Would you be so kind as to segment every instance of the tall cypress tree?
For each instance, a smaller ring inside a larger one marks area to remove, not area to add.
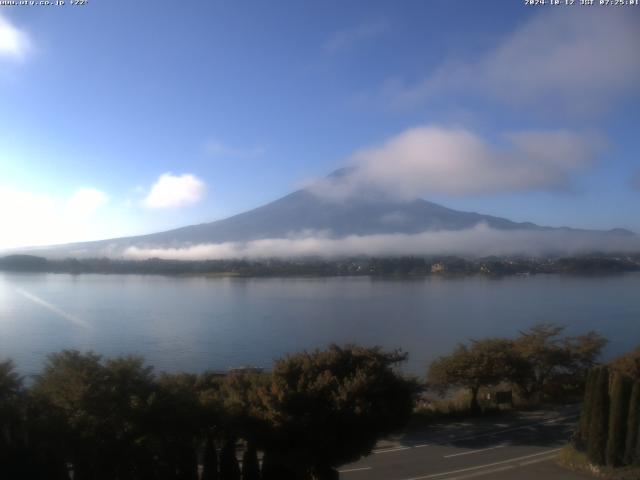
[[[627,435],[625,444],[624,464],[629,465],[636,463],[640,460],[636,455],[636,447],[638,444],[638,437],[640,425],[640,382],[635,382],[632,389],[629,405],[629,412],[627,422]]]
[[[208,436],[204,445],[203,458],[203,467],[201,480],[218,480],[218,461],[215,443],[212,437]]]
[[[249,442],[247,445],[243,454],[242,463],[242,480],[260,480],[260,471],[258,459],[257,455],[257,451],[253,443]]]
[[[624,460],[626,435],[629,403],[631,390],[631,381],[626,375],[619,373],[614,373],[611,395],[608,436],[606,456],[606,461],[607,465],[614,467],[622,466]]]
[[[303,477],[296,474],[284,465],[282,456],[283,455],[266,450],[263,455],[261,472],[262,480],[298,480]]]
[[[240,480],[240,470],[236,455],[236,443],[235,439],[227,439],[225,442],[221,451],[220,464],[220,480]]]
[[[589,437],[589,430],[591,414],[593,386],[597,378],[597,369],[591,369],[588,374],[586,379],[584,400],[582,405],[579,426],[579,437],[582,442],[582,445],[586,445]]]
[[[609,412],[609,371],[607,367],[598,367],[597,380],[593,382],[592,396],[591,417],[589,429],[589,437],[587,447],[587,454],[591,463],[598,465],[604,465],[605,461],[605,454],[607,443]]]
[[[640,464],[640,425],[638,428],[638,435],[637,442],[635,448],[635,457],[634,462],[635,466]]]

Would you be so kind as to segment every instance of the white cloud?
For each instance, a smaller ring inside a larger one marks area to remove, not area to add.
[[[242,159],[247,159],[259,157],[263,155],[265,151],[264,147],[258,146],[247,148],[241,148],[230,146],[218,140],[212,139],[207,142],[205,146],[205,150],[208,155],[215,157],[226,157]]]
[[[161,175],[157,181],[151,188],[147,196],[143,201],[143,205],[149,208],[159,209],[168,208],[175,208],[187,206],[196,203],[202,199],[206,190],[206,186],[204,182],[195,176],[191,174],[174,175],[170,173],[166,173]]]
[[[0,249],[7,249],[19,247],[44,245],[94,239],[105,234],[106,225],[103,218],[93,218],[92,215],[107,202],[107,196],[98,190],[85,188],[79,189],[69,198],[22,190],[7,186],[0,185],[0,220],[2,224],[2,235],[0,235]]]
[[[555,9],[536,15],[506,38],[501,44],[476,60],[448,62],[419,84],[408,87],[396,86],[392,93],[395,103],[408,105],[440,95],[444,92],[467,93],[486,95],[513,104],[546,108],[555,113],[564,110],[578,114],[598,112],[622,96],[635,94],[640,77],[640,58],[637,47],[640,43],[640,17],[637,13],[619,9],[570,8]]]
[[[502,143],[497,145],[490,144],[478,135],[466,129],[434,126],[425,126],[410,129],[392,138],[382,145],[357,151],[349,161],[356,168],[337,178],[327,178],[314,183],[310,188],[319,195],[339,199],[369,191],[376,191],[407,198],[438,194],[459,195],[497,193],[558,188],[568,185],[571,174],[586,168],[592,164],[603,143],[596,134],[586,137],[567,131],[529,131],[506,134]]]
[[[103,192],[94,188],[79,188],[68,201],[67,206],[67,210],[70,215],[77,217],[87,217],[109,202],[109,197]]]
[[[9,59],[22,60],[32,50],[32,43],[28,34],[15,26],[4,16],[0,12],[0,58],[4,57]]]
[[[479,256],[521,254],[534,255],[550,253],[563,254],[576,254],[596,251],[637,252],[640,248],[640,237],[625,235],[608,235],[601,232],[589,232],[558,230],[545,231],[507,230],[490,229],[486,224],[479,224],[470,229],[457,231],[439,231],[414,234],[384,234],[361,236],[353,235],[342,238],[332,238],[318,234],[294,238],[280,238],[264,239],[245,242],[230,242],[214,244],[203,244],[181,248],[155,248],[129,247],[122,253],[125,258],[138,259],[157,258],[187,260],[245,258],[286,258],[312,256],[335,257],[365,255],[475,255]]]
[[[336,32],[331,35],[324,45],[324,50],[326,53],[333,54],[360,42],[376,37],[388,31],[389,27],[387,23],[382,21],[364,23],[354,27]]]
[[[2,224],[2,234],[0,238],[0,248],[8,248],[40,242],[43,237],[59,237],[56,221],[57,203],[54,199],[46,195],[23,191],[10,187],[0,186],[0,220]]]

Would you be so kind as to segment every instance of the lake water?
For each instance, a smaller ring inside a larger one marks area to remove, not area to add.
[[[459,341],[496,335],[513,337],[520,330],[542,321],[564,324],[572,334],[595,329],[611,340],[604,354],[609,357],[640,345],[640,273],[598,277],[575,277],[556,275],[497,278],[474,277],[453,279],[434,277],[406,280],[357,277],[347,278],[288,278],[284,279],[196,278],[126,275],[0,274],[0,358],[12,357],[23,375],[38,372],[47,354],[66,348],[90,349],[107,356],[141,353],[158,370],[194,372],[248,365],[270,368],[273,359],[290,352],[347,342],[403,349],[411,354],[404,370],[423,375],[430,360],[451,350]]]

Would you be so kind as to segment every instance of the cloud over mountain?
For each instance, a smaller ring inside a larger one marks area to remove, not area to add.
[[[467,195],[561,188],[568,184],[571,175],[592,166],[604,142],[596,136],[588,137],[567,131],[526,131],[505,134],[499,144],[490,143],[477,134],[466,129],[435,126],[422,126],[410,129],[390,139],[381,145],[357,151],[349,160],[353,168],[343,175],[330,177],[318,181],[310,188],[318,195],[337,199],[350,197],[372,189],[398,197],[413,198],[428,194]]]
[[[245,258],[286,258],[312,256],[335,257],[363,255],[474,255],[478,256],[524,254],[530,255],[555,254],[577,254],[595,251],[636,252],[640,249],[640,238],[634,235],[565,230],[502,230],[491,228],[484,224],[479,224],[466,230],[424,232],[416,234],[391,234],[351,235],[340,238],[332,238],[321,232],[309,232],[287,238],[268,238],[242,242],[209,243],[172,248],[131,246],[121,251],[124,257],[134,259],[160,258],[186,260]]]

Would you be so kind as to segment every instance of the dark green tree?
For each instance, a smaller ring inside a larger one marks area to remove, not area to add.
[[[203,448],[202,462],[203,468],[201,480],[218,480],[219,477],[218,472],[218,459],[215,442],[212,435],[210,433],[206,438]]]
[[[150,406],[149,425],[149,432],[156,443],[155,448],[157,452],[158,462],[162,469],[171,472],[179,472],[179,478],[196,479],[197,470],[196,453],[204,432],[210,427],[206,424],[207,414],[200,400],[198,375],[182,373],[174,374],[163,373],[157,380],[156,394]]]
[[[278,454],[288,467],[302,478],[323,478],[326,471],[370,453],[378,439],[403,426],[412,412],[418,387],[416,382],[399,374],[393,367],[406,359],[406,354],[399,352],[385,352],[378,347],[364,348],[351,345],[343,347],[331,345],[327,350],[287,356],[276,362],[269,385],[262,389],[262,399],[266,407],[267,417],[273,429],[267,453]]]
[[[305,475],[297,474],[290,469],[286,464],[285,455],[271,450],[266,450],[263,455],[261,473],[262,480],[303,480]]]
[[[613,374],[613,379],[610,400],[609,429],[606,456],[607,465],[617,467],[623,465],[625,450],[625,445],[629,408],[629,404],[631,389],[631,380],[625,375],[617,372]]]
[[[236,455],[236,440],[233,438],[227,438],[224,443],[221,451],[220,460],[220,480],[240,480],[241,476],[237,458]]]
[[[222,407],[225,413],[220,422],[221,429],[226,431],[228,435],[240,437],[255,446],[265,446],[269,439],[271,428],[267,419],[266,406],[261,397],[261,391],[269,385],[271,378],[268,374],[235,371],[226,376],[221,386],[220,396],[222,400]]]
[[[21,463],[25,447],[21,433],[24,428],[24,410],[21,406],[23,395],[23,385],[22,378],[16,373],[14,363],[10,360],[0,362],[0,476],[8,478],[22,476],[24,467]]]
[[[579,424],[579,433],[581,445],[586,445],[588,440],[589,434],[590,419],[592,414],[591,410],[592,406],[592,397],[594,385],[597,378],[597,370],[591,369],[588,374],[585,386],[585,391],[583,403],[581,409]]]
[[[627,434],[625,443],[624,464],[631,465],[639,462],[640,458],[636,458],[636,445],[638,444],[638,440],[640,425],[640,382],[636,381],[633,384],[630,397],[627,421]]]
[[[64,451],[59,452],[63,457],[63,461],[72,463],[75,479],[89,478],[99,475],[97,471],[105,456],[96,446],[102,445],[103,433],[105,429],[105,420],[108,416],[110,408],[107,401],[106,373],[101,362],[101,357],[91,352],[85,353],[68,350],[48,356],[43,372],[36,380],[33,392],[48,411],[49,421],[58,424],[59,428],[50,440],[64,446]]]
[[[607,367],[599,367],[597,379],[594,383],[592,396],[591,419],[589,430],[589,438],[587,446],[587,454],[591,463],[598,465],[604,465],[607,446],[609,415],[609,371]]]
[[[63,351],[49,357],[42,374],[36,380],[32,393],[31,423],[34,431],[30,435],[34,442],[39,442],[37,450],[58,458],[59,463],[71,462],[75,478],[128,478],[133,471],[140,472],[150,471],[154,455],[151,446],[149,424],[149,406],[156,389],[151,367],[145,366],[143,360],[137,357],[124,357],[103,361],[99,355],[74,351]]]
[[[242,480],[260,480],[260,472],[259,463],[257,455],[257,451],[256,447],[252,443],[248,443],[245,448],[243,453],[242,464]]]

